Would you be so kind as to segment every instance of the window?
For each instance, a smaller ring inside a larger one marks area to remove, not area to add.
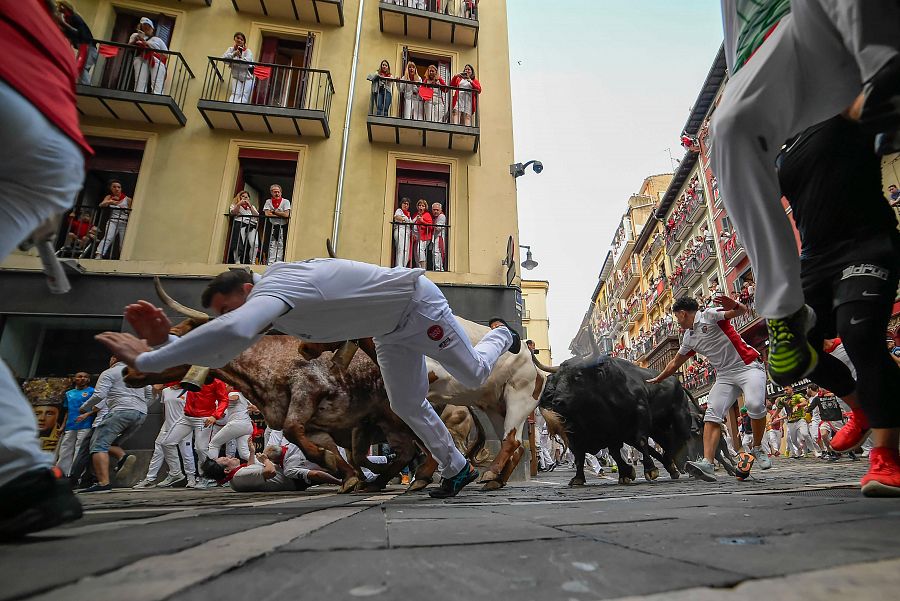
[[[733,230],[733,226],[729,217],[723,216],[721,220],[722,231],[730,234]]]
[[[238,171],[235,184],[233,201],[228,208],[227,217],[229,221],[222,261],[226,263],[243,264],[269,264],[284,260],[298,160],[298,153],[246,148],[241,148],[238,154]]]
[[[444,165],[397,160],[395,208],[392,220],[393,266],[419,267],[435,271],[447,271],[449,267],[449,256],[451,207],[449,201],[450,166]],[[404,204],[404,199],[408,199],[408,209]],[[425,203],[420,211],[419,203]]]
[[[109,259],[119,259],[130,215],[136,201],[131,196],[136,186],[145,145],[145,141],[92,137],[87,138],[95,154],[87,160],[84,184],[76,199],[75,206],[64,219],[57,240],[57,255],[67,257]]]
[[[436,88],[431,100],[425,102],[418,96],[418,86],[399,86],[398,94],[400,101],[397,107],[403,107],[402,118],[445,123],[449,123],[450,115],[450,100],[451,96],[449,91],[439,92]],[[451,78],[451,59],[446,56],[425,53],[418,51],[412,51],[404,46],[401,61],[402,65],[398,71],[400,77],[405,76],[408,64],[413,63],[420,78],[424,81],[429,66],[433,65],[437,68],[438,76],[445,84],[449,85]]]

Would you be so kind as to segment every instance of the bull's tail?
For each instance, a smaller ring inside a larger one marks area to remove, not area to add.
[[[566,447],[570,446],[563,416],[552,410],[539,407],[541,414],[547,424],[549,436],[559,435]]]
[[[481,451],[484,446],[486,439],[485,433],[481,423],[476,413],[471,409],[473,408],[466,406],[473,420],[476,431],[476,440],[465,450],[464,456],[471,461],[475,461],[477,454]]]

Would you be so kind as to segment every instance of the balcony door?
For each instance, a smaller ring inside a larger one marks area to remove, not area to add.
[[[152,13],[133,10],[116,9],[113,27],[108,39],[113,42],[127,44],[131,35],[137,31],[137,27],[141,18],[145,17],[150,19],[156,27],[155,35],[161,39],[169,49],[174,30],[176,18],[160,13]],[[133,68],[131,63],[135,53],[119,51],[116,56],[105,60],[114,62],[111,65],[107,64],[103,71],[100,87],[111,89],[129,89]]]
[[[420,77],[424,80],[427,69],[430,65],[436,65],[438,72],[438,76],[443,79],[448,86],[452,77],[451,73],[451,61],[450,57],[445,56],[425,54],[417,51],[410,51],[408,47],[404,46],[402,52],[402,69],[397,77],[406,77],[406,66],[410,60],[416,65],[416,70]],[[449,100],[450,96],[449,91],[443,93],[443,97],[445,110],[445,120],[449,122]]]
[[[451,217],[449,203],[449,192],[450,170],[448,165],[432,164],[400,160],[397,165],[395,208],[399,207],[401,199],[410,198],[410,214],[413,218],[417,211],[417,202],[421,199],[427,202],[427,212],[431,213],[431,208],[434,203],[440,203],[449,227]],[[442,255],[443,265],[435,265],[435,253],[428,253],[425,268],[429,270],[447,271],[449,266],[449,232],[445,231],[443,238],[445,245],[445,251]],[[396,237],[395,235],[393,256],[397,256]]]
[[[310,69],[314,42],[314,36],[311,32],[303,40],[264,36],[258,61],[273,66],[267,69],[257,69],[256,77],[259,82],[254,93],[255,103],[286,108],[300,109],[305,108],[306,92],[308,73],[306,69]]]

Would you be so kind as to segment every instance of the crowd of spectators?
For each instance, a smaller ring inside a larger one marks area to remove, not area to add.
[[[690,181],[685,191],[676,203],[675,208],[670,215],[665,224],[665,230],[667,241],[674,239],[674,235],[679,226],[685,222],[696,207],[698,203],[702,202],[702,187],[698,176],[695,175]]]
[[[674,285],[684,273],[689,272],[695,268],[693,261],[705,250],[712,249],[713,236],[707,224],[704,224],[699,234],[689,241],[683,250],[673,261],[673,272],[670,278],[670,284]]]

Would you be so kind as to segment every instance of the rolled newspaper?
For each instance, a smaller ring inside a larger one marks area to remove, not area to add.
[[[36,244],[37,248],[43,267],[43,273],[45,274],[50,292],[54,294],[65,294],[71,290],[71,285],[60,262],[56,256],[53,247],[53,241],[44,239]]]

